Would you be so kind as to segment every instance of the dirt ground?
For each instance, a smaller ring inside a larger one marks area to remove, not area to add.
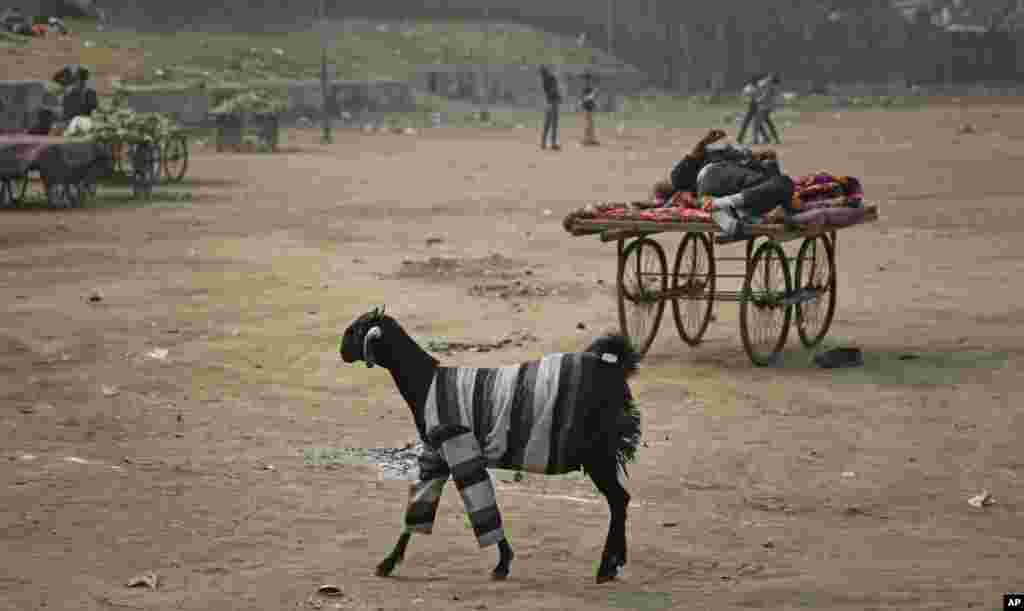
[[[916,112],[823,113],[785,131],[780,154],[790,174],[824,170],[863,176],[868,195],[881,206],[882,222],[839,233],[839,309],[830,337],[862,346],[868,366],[848,371],[815,370],[793,332],[782,368],[754,368],[741,350],[735,303],[720,304],[704,345],[692,350],[678,338],[669,314],[632,387],[643,407],[645,444],[630,472],[629,565],[621,581],[596,587],[592,579],[607,527],[607,506],[582,477],[500,479],[497,492],[516,559],[508,582],[488,581],[497,554],[477,549],[453,486],[446,491],[434,536],[415,538],[396,579],[376,579],[372,570],[398,536],[407,487],[366,465],[307,466],[304,453],[325,448],[401,447],[415,436],[412,420],[386,371],[342,364],[337,353],[339,334],[352,319],[381,302],[417,339],[494,343],[491,350],[443,353],[443,363],[498,365],[581,347],[615,323],[613,245],[567,235],[560,225],[564,213],[589,201],[639,199],[699,135],[697,130],[601,132],[603,147],[578,149],[579,133],[565,133],[562,153],[539,152],[535,130],[441,130],[404,135],[340,132],[330,148],[315,144],[316,132],[288,134],[299,151],[275,156],[195,154],[187,183],[192,201],[63,211],[0,211],[0,426],[3,442],[0,475],[0,608],[5,609],[691,609],[998,609],[1004,592],[1022,591],[1024,469],[1019,276],[1024,270],[1019,164],[1024,157],[1024,103],[947,104]],[[156,589],[125,587],[127,579],[152,570],[160,580]],[[966,500],[985,488],[997,503],[975,509]],[[341,598],[315,596],[324,582],[340,586]],[[659,238],[672,257],[678,237]]]

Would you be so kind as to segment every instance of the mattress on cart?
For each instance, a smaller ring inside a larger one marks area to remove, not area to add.
[[[31,170],[37,170],[43,179],[49,182],[78,182],[88,175],[97,173],[97,168],[107,168],[110,160],[109,151],[101,144],[83,141],[75,141],[53,136],[10,135],[0,137],[0,178],[16,178]]]
[[[861,181],[855,177],[834,175],[826,172],[819,172],[794,179],[795,191],[790,207],[796,211],[788,220],[790,224],[809,227],[825,225],[839,227],[857,224],[864,221],[867,211],[864,204],[864,193]],[[563,220],[564,229],[572,234],[574,224],[581,220],[609,220],[663,222],[668,223],[713,223],[711,215],[703,210],[676,205],[661,205],[650,202],[632,202],[628,203],[604,203],[590,204],[570,212]],[[785,221],[782,204],[762,216],[746,219],[753,224],[777,224]]]

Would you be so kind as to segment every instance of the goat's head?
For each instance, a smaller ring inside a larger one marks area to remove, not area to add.
[[[366,362],[367,367],[373,367],[377,362],[377,349],[386,339],[389,334],[396,331],[397,323],[390,317],[385,315],[383,305],[361,316],[350,324],[343,334],[340,347],[340,354],[343,361],[347,363],[353,363],[361,360]]]

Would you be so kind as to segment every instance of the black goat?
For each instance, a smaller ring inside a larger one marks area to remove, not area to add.
[[[339,353],[346,364],[364,360],[369,368],[377,364],[389,370],[401,394],[409,406],[425,448],[420,458],[420,479],[411,485],[403,532],[392,552],[376,567],[377,576],[388,576],[402,560],[413,532],[430,533],[445,482],[452,476],[463,500],[480,547],[498,544],[499,561],[491,576],[502,580],[509,574],[513,553],[505,535],[487,467],[512,469],[545,474],[563,474],[583,468],[608,501],[611,516],[609,529],[596,579],[598,584],[615,578],[627,559],[625,527],[629,497],[618,474],[634,456],[640,440],[640,419],[626,379],[636,371],[639,357],[625,337],[611,334],[595,340],[584,353],[545,355],[541,360],[496,368],[443,367],[411,338],[395,320],[377,308],[354,321],[343,334]]]

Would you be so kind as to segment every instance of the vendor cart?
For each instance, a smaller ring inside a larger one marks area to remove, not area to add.
[[[30,181],[30,174],[35,173],[40,177],[48,203],[55,207],[69,207],[81,205],[86,199],[94,194],[96,182],[111,172],[111,161],[108,148],[95,143],[68,140],[62,137],[29,135],[24,133],[8,133],[0,136],[0,207],[21,203],[26,197]]]
[[[739,302],[739,331],[745,352],[756,366],[775,364],[786,343],[791,324],[795,324],[801,343],[808,348],[818,345],[827,335],[835,312],[837,300],[837,238],[840,227],[823,224],[808,227],[769,223],[750,224],[746,239],[723,241],[719,227],[712,220],[680,222],[568,217],[563,224],[572,235],[598,235],[603,242],[616,242],[617,256],[616,291],[621,332],[629,338],[641,355],[646,354],[655,338],[667,304],[671,302],[672,314],[680,337],[691,346],[699,345],[713,317],[717,301]],[[670,273],[664,248],[652,235],[682,233]],[[861,204],[863,211],[856,225],[878,220],[877,206]],[[744,243],[744,256],[720,256],[718,252],[728,243]],[[801,241],[795,255],[784,247],[792,241]],[[724,269],[731,264],[739,269],[732,271]]]

